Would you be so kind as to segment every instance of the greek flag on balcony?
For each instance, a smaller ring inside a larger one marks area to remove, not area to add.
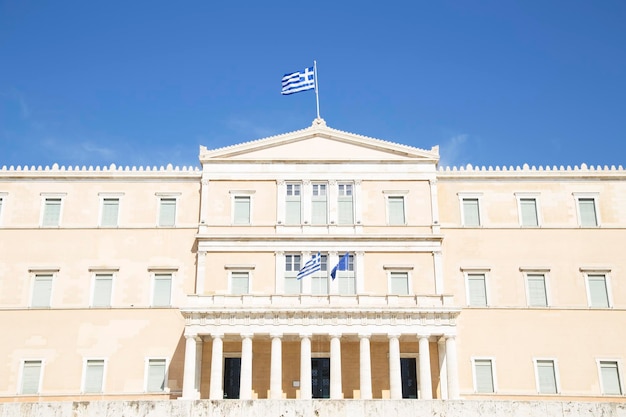
[[[331,271],[331,276],[333,280],[335,279],[337,270],[338,271],[344,271],[348,270],[349,266],[349,254],[347,251],[346,254],[342,256],[337,264]]]
[[[309,67],[300,72],[300,71],[287,74],[284,75],[282,79],[282,94],[287,95],[316,88],[315,87],[315,74],[314,67]]]
[[[305,263],[305,264],[302,268],[297,275],[297,279],[301,279],[314,273],[321,270],[321,256],[319,252],[313,255],[311,259]]]

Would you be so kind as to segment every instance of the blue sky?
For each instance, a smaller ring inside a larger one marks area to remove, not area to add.
[[[427,149],[440,144],[441,165],[599,165],[626,165],[626,1],[533,0],[323,1],[71,1],[0,0],[0,165],[164,165],[197,165],[198,145],[215,148],[308,127],[315,117],[315,94],[311,91],[281,97],[280,79],[284,73],[303,69],[317,59],[321,114],[330,127]]]

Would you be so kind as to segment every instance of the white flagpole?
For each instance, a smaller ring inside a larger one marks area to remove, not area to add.
[[[319,102],[318,83],[318,82],[316,62],[314,59],[314,67],[315,87],[316,100],[317,114],[317,119],[320,119],[320,109]]]

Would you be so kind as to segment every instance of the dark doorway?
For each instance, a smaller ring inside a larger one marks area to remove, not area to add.
[[[417,381],[416,362],[416,358],[401,358],[401,368],[402,390],[402,398],[408,398],[417,399]]]
[[[224,367],[224,394],[223,399],[239,399],[240,393],[240,384],[241,362],[241,358],[225,358]]]
[[[312,368],[311,366],[312,382],[312,398],[330,398],[330,358],[312,358],[311,360]]]

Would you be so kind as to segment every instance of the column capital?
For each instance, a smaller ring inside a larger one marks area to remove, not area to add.
[[[428,180],[430,185],[433,186],[437,185],[437,179],[430,179]]]
[[[243,339],[252,339],[254,337],[254,333],[241,333],[240,336]]]
[[[283,333],[279,333],[275,332],[276,333],[270,333],[270,337],[273,339],[275,338],[282,339],[283,335]]]
[[[283,251],[275,251],[275,256],[281,256],[285,254],[285,252]]]
[[[328,182],[330,186],[335,186],[337,184],[337,180],[336,179],[332,179],[328,181]]]
[[[213,339],[223,339],[224,337],[224,333],[214,333],[210,335],[212,338]]]
[[[329,333],[329,336],[332,338],[330,339],[335,338],[339,338],[339,340],[342,336],[342,333],[334,332],[336,333]]]
[[[358,333],[359,340],[360,339],[370,339],[372,335],[371,333]]]
[[[299,336],[302,339],[309,338],[309,340],[312,336],[312,333],[300,333]]]
[[[400,335],[399,333],[388,333],[387,336],[389,339],[394,339],[392,338],[399,339]]]
[[[307,186],[311,184],[311,181],[309,180],[304,180],[302,181],[303,185]]]
[[[422,334],[418,333],[416,336],[418,340],[425,339],[429,339],[431,335],[429,334]]]
[[[362,180],[360,179],[355,179],[354,182],[355,185],[359,185],[360,186],[362,184]]]
[[[210,182],[210,180],[208,179],[202,179],[201,182],[202,186],[208,186]]]
[[[277,185],[281,185],[281,186],[285,184],[285,180],[281,179],[280,179],[276,181]]]

